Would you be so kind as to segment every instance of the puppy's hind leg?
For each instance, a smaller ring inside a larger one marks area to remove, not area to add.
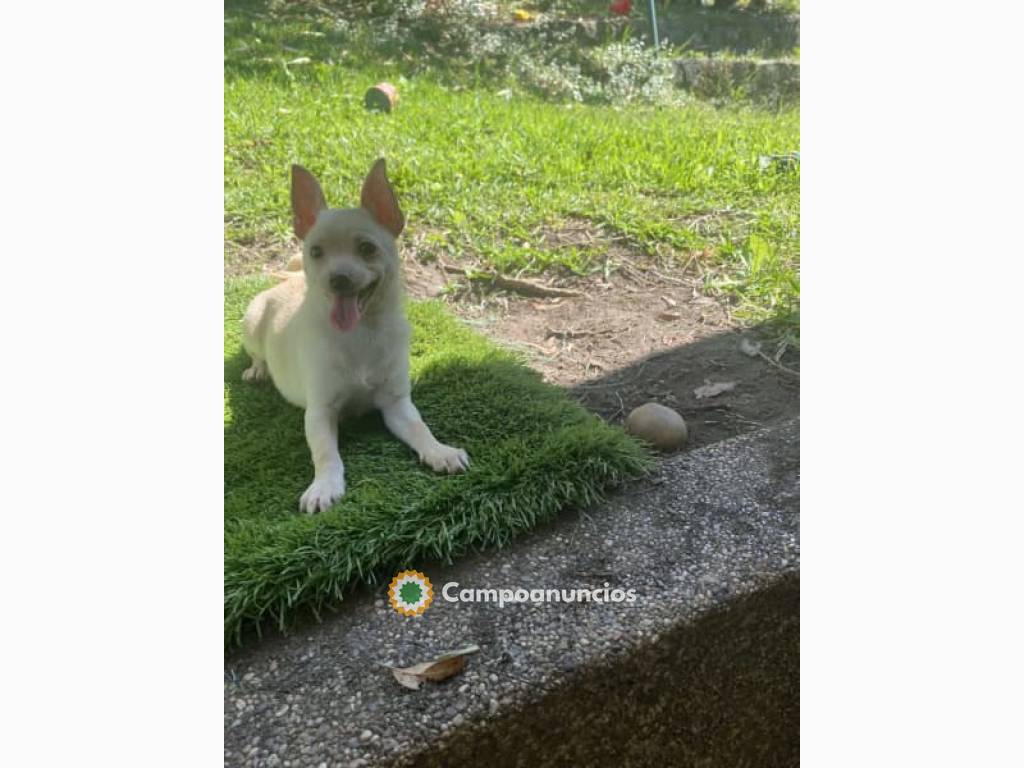
[[[266,379],[268,375],[267,365],[263,355],[261,339],[261,328],[266,308],[265,297],[261,294],[254,298],[248,307],[243,319],[243,346],[252,360],[252,365],[243,372],[242,377],[244,381],[258,381]]]
[[[393,434],[418,453],[420,461],[428,465],[437,472],[458,473],[465,471],[469,467],[470,461],[466,451],[440,443],[432,434],[425,424],[410,397],[407,395],[394,401],[379,405],[386,425]]]
[[[265,380],[268,376],[267,366],[265,361],[253,358],[252,364],[243,372],[242,377],[244,381],[258,381]]]

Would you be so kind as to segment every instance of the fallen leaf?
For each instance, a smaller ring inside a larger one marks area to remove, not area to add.
[[[704,385],[695,389],[694,393],[697,399],[701,399],[713,397],[732,390],[736,387],[737,382],[715,382],[705,379]]]
[[[741,339],[740,346],[740,351],[750,357],[758,357],[761,352],[761,346],[760,342],[754,342],[745,337]]]
[[[393,675],[400,684],[413,690],[418,690],[424,681],[438,682],[453,676],[462,670],[467,665],[467,656],[480,650],[478,645],[471,645],[464,648],[449,652],[429,661],[403,668],[390,667]]]
[[[683,316],[678,312],[666,311],[662,311],[657,315],[657,319],[664,321],[679,320]]]
[[[673,308],[677,306],[677,302],[673,299],[667,296],[662,296],[661,299],[669,308]]]

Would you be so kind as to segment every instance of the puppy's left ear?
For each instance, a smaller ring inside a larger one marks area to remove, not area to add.
[[[319,214],[326,209],[326,204],[321,187],[313,175],[300,165],[292,165],[291,199],[293,212],[293,228],[296,235],[302,241],[314,225]]]
[[[364,182],[361,194],[361,206],[369,211],[377,222],[397,237],[404,228],[405,220],[386,174],[385,160],[381,157],[374,164]]]

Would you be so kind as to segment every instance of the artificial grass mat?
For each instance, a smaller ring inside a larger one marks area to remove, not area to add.
[[[271,619],[283,630],[302,610],[316,614],[341,600],[346,591],[362,583],[374,583],[431,558],[447,562],[466,553],[505,546],[515,537],[571,506],[598,502],[604,490],[647,471],[652,461],[638,442],[583,409],[506,351],[461,325],[439,302],[409,302],[407,312],[413,327],[411,358],[414,401],[438,440],[466,448],[473,464],[468,472],[457,476],[438,475],[420,464],[413,451],[389,434],[377,412],[341,426],[339,442],[346,471],[347,494],[329,512],[311,517],[298,512],[298,499],[313,478],[300,409],[286,403],[270,382],[242,382],[241,373],[250,363],[240,344],[240,320],[250,297],[271,284],[264,279],[244,278],[225,283],[225,643],[241,643],[244,633]]]

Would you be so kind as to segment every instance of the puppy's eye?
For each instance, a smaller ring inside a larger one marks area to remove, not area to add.
[[[359,255],[364,258],[369,258],[373,256],[377,253],[377,248],[375,244],[369,241],[360,241],[357,247]]]
[[[321,258],[323,254],[323,250],[321,246],[316,245],[311,247],[310,254],[312,258],[317,259]]]

